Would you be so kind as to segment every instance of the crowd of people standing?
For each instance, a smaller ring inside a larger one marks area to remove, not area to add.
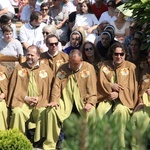
[[[57,145],[63,126],[63,121],[69,117],[72,112],[73,107],[75,106],[80,115],[87,121],[92,120],[94,123],[96,119],[101,120],[107,115],[113,119],[118,129],[117,140],[114,149],[126,149],[125,136],[126,125],[130,122],[135,131],[139,131],[139,136],[141,139],[149,125],[150,85],[150,48],[141,52],[141,47],[144,38],[150,35],[144,35],[143,28],[146,27],[147,23],[143,26],[139,25],[136,19],[131,18],[131,16],[125,16],[124,11],[118,8],[119,5],[124,5],[122,1],[109,0],[107,1],[97,0],[93,1],[81,0],[54,0],[50,1],[46,0],[14,0],[14,4],[19,5],[18,18],[22,23],[17,36],[15,24],[11,22],[15,15],[15,11],[9,0],[0,1],[0,54],[4,55],[17,57],[23,54],[26,58],[25,62],[18,64],[12,73],[9,78],[7,69],[3,66],[0,66],[0,130],[6,130],[10,128],[16,128],[26,135],[26,130],[35,129],[33,142],[37,144],[38,148],[42,146],[44,150],[57,149]],[[140,149],[137,137],[132,133],[131,147],[136,150]],[[7,112],[11,109],[11,114]],[[143,124],[140,123],[142,118]]]

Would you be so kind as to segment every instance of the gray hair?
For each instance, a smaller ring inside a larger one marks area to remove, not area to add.
[[[43,27],[43,30],[46,29],[50,30],[51,34],[56,34],[56,28],[52,25],[47,25]]]

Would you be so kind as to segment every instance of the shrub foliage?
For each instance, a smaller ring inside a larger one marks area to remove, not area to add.
[[[22,134],[19,130],[15,129],[11,129],[4,131],[0,130],[0,150],[33,150],[32,144],[30,142],[26,137],[26,136]]]
[[[150,12],[150,1],[148,0],[128,0],[126,4],[126,8],[133,10],[133,18],[135,18],[140,25],[148,24],[147,25],[147,26],[144,30],[144,32],[146,36],[145,35],[145,39],[144,43],[143,43],[141,48],[143,49],[141,50],[148,50],[146,49],[150,48],[150,14],[149,16]]]

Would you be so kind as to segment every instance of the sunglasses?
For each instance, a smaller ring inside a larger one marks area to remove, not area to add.
[[[124,56],[124,53],[114,53],[114,56],[120,56],[118,55],[123,56]]]
[[[43,36],[44,34],[48,35],[51,33],[47,32],[42,32]]]
[[[92,51],[93,49],[91,46],[90,48],[86,48],[83,50],[88,51]]]
[[[58,46],[58,42],[54,43],[48,43],[49,46],[55,46],[53,45]]]
[[[48,11],[48,9],[40,9],[43,11]]]

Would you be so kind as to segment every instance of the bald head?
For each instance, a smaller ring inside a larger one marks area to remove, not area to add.
[[[80,67],[82,63],[82,54],[79,50],[75,49],[71,51],[69,55],[69,60],[70,68],[74,71],[78,70]]]
[[[69,54],[69,58],[78,57],[80,57],[82,60],[82,53],[77,49],[72,50]]]

